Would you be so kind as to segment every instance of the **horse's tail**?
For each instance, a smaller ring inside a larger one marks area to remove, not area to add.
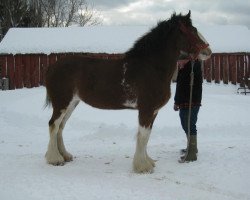
[[[47,92],[44,106],[44,110],[46,107],[51,107],[51,100],[48,94]]]
[[[46,93],[46,97],[44,105],[43,109],[44,108],[45,109],[47,107],[51,107],[51,99],[48,93],[47,84],[47,77],[51,69],[50,65],[46,70],[45,75],[45,83]]]

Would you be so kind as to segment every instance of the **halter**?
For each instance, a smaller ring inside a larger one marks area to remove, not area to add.
[[[193,60],[197,59],[198,56],[200,51],[203,49],[205,49],[210,45],[208,44],[201,44],[200,42],[200,38],[189,30],[184,24],[180,22],[180,29],[185,35],[186,33],[186,35],[189,40],[189,51],[193,51],[197,53],[194,54],[194,56],[189,55],[191,60]]]

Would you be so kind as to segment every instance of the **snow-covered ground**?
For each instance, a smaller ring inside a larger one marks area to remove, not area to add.
[[[203,105],[199,113],[198,126],[198,143],[199,153],[197,161],[183,164],[178,163],[179,151],[186,143],[185,136],[181,128],[178,113],[173,111],[173,96],[169,102],[160,112],[155,122],[148,147],[148,151],[152,158],[158,160],[153,174],[135,174],[132,170],[131,164],[135,148],[135,137],[137,129],[137,111],[124,110],[120,111],[110,111],[98,110],[81,103],[73,114],[66,126],[64,134],[65,143],[68,150],[75,156],[74,161],[58,167],[47,165],[44,157],[49,137],[47,124],[51,114],[51,109],[42,110],[45,98],[45,88],[24,89],[12,91],[0,91],[0,200],[7,200],[87,200],[114,200],[118,199],[127,200],[190,200],[250,200],[250,175],[249,171],[250,161],[250,95],[240,95],[236,93],[237,86],[229,85],[220,85],[204,83],[203,98]],[[172,84],[172,91],[175,92],[175,84]]]

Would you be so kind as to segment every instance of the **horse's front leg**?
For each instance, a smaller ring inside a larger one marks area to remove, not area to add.
[[[137,136],[136,151],[134,156],[133,165],[134,171],[138,173],[152,173],[155,166],[154,160],[148,156],[147,151],[147,145],[151,132],[153,123],[157,113],[150,113],[140,112],[139,110],[139,126]]]

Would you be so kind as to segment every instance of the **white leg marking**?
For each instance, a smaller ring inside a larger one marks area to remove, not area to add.
[[[64,159],[60,153],[58,149],[57,140],[57,132],[58,134],[60,124],[62,120],[65,115],[65,111],[66,110],[62,111],[61,116],[56,120],[55,121],[49,128],[50,135],[50,139],[47,152],[45,156],[48,163],[50,164],[57,165],[61,165],[64,163]]]
[[[72,161],[73,160],[73,156],[68,152],[67,151],[64,144],[62,134],[64,127],[67,121],[71,115],[75,108],[78,104],[79,103],[79,99],[77,98],[73,98],[66,110],[66,113],[60,125],[58,133],[57,138],[58,149],[60,153],[63,157],[66,162]]]
[[[150,128],[147,128],[139,126],[139,128],[137,138],[136,151],[134,156],[133,165],[135,171],[139,173],[151,173],[153,172],[154,162],[147,154],[147,144],[150,136],[151,130]]]

